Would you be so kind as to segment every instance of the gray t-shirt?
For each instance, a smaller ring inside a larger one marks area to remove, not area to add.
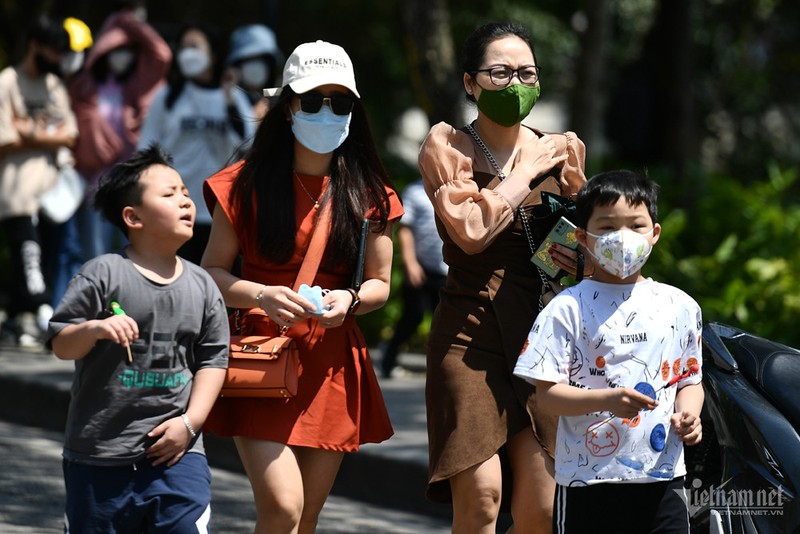
[[[205,270],[189,262],[183,261],[184,270],[178,279],[164,286],[145,278],[123,253],[111,253],[100,256],[86,263],[72,280],[50,323],[48,335],[51,339],[66,326],[109,316],[111,302],[116,301],[138,324],[140,337],[131,344],[133,363],[128,364],[126,347],[106,340],[99,341],[84,358],[76,361],[63,455],[66,459],[94,465],[128,465],[145,458],[147,448],[155,441],[146,434],[164,421],[183,413],[188,405],[194,373],[203,368],[226,368],[229,343],[229,330],[225,305],[217,286]],[[203,453],[202,434],[198,433],[188,451]]]

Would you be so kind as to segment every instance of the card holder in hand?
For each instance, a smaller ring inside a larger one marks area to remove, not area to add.
[[[562,216],[556,223],[531,258],[531,262],[541,269],[551,279],[558,279],[567,274],[557,266],[548,252],[554,242],[574,250],[579,246],[575,234],[576,226],[571,222]]]

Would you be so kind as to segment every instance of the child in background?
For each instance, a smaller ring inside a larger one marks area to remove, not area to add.
[[[130,243],[125,249],[89,260],[72,280],[49,325],[50,342],[57,358],[77,361],[66,428],[63,465],[67,499],[65,519],[67,532],[109,532],[134,531],[205,532],[210,518],[210,475],[200,430],[221,389],[227,364],[229,332],[225,305],[215,283],[203,269],[177,257],[176,252],[191,236],[196,211],[179,174],[170,166],[170,158],[154,145],[113,167],[100,183],[95,202],[106,218],[126,234]]]
[[[586,279],[556,296],[538,316],[513,373],[536,384],[539,408],[560,416],[557,435],[554,518],[554,532],[689,532],[688,512],[682,496],[684,473],[683,446],[697,444],[701,438],[700,413],[704,399],[700,370],[701,310],[697,303],[680,289],[642,277],[641,270],[662,230],[657,221],[658,185],[637,173],[622,170],[603,173],[586,182],[577,197],[577,241],[590,253],[597,268],[592,279]]]

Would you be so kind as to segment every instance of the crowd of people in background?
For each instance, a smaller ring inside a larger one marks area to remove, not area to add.
[[[192,198],[201,199],[202,181],[244,155],[259,122],[267,112],[267,101],[259,91],[276,85],[284,59],[272,29],[262,24],[244,24],[225,36],[210,23],[192,23],[160,33],[148,21],[145,0],[117,0],[100,28],[91,28],[79,18],[42,15],[26,33],[24,55],[5,69],[0,77],[0,165],[1,181],[0,221],[9,251],[7,294],[0,295],[0,308],[5,314],[0,333],[1,340],[28,349],[41,350],[43,333],[70,280],[84,262],[126,244],[126,237],[94,209],[94,196],[100,179],[114,165],[156,140],[174,157],[175,166],[187,182]],[[67,166],[81,177],[80,197],[69,202],[71,214],[55,222],[44,213],[38,199],[59,180]],[[200,203],[193,239],[182,248],[180,255],[199,264],[209,233],[212,214]]]

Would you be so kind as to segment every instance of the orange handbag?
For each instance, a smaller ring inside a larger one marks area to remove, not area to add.
[[[285,335],[277,336],[252,335],[243,336],[231,336],[229,362],[226,378],[220,396],[225,397],[292,397],[297,394],[299,359],[299,352],[293,339]]]

